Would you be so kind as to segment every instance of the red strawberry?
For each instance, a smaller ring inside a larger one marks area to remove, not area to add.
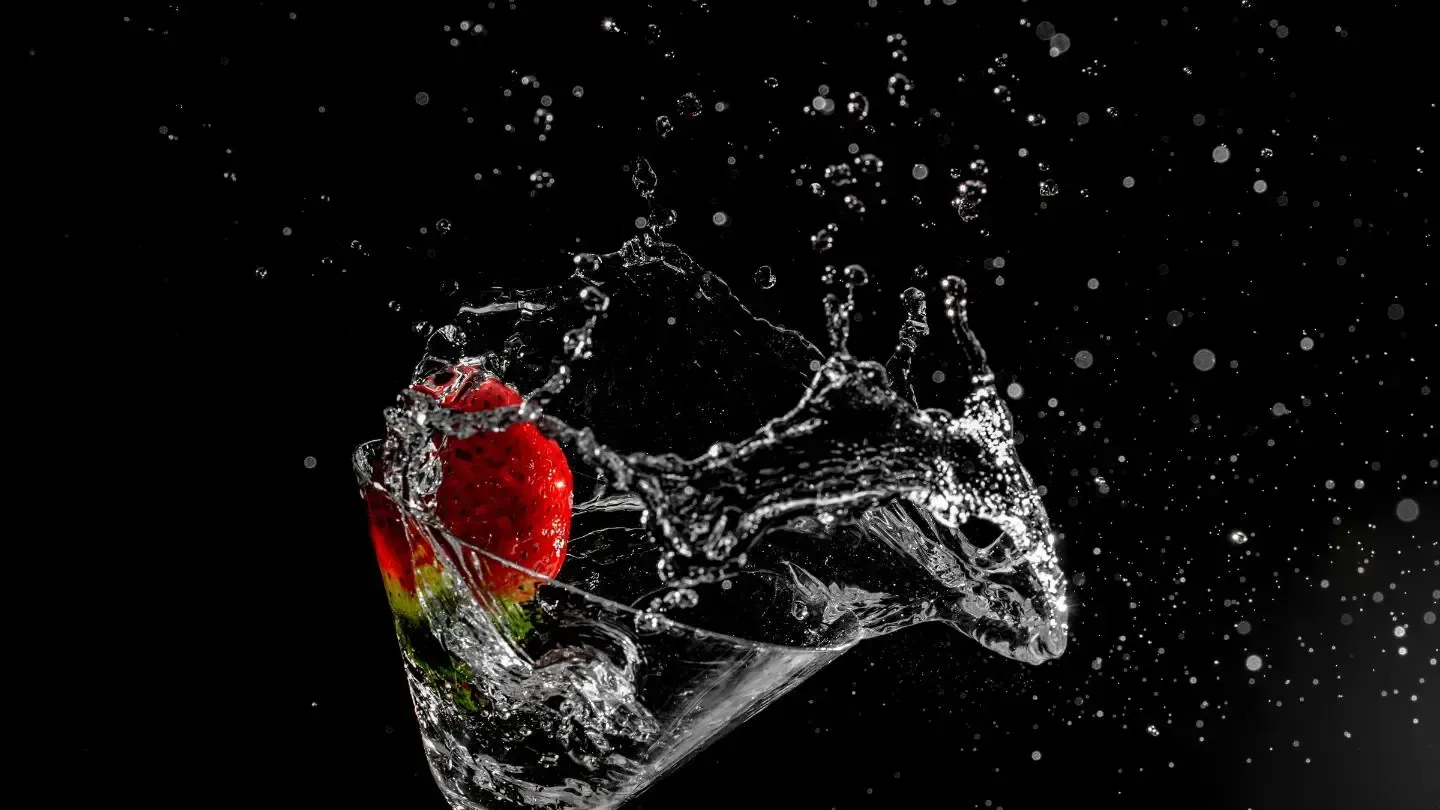
[[[542,435],[534,425],[525,423],[500,432],[481,433],[467,439],[445,439],[440,450],[442,477],[436,500],[436,515],[452,535],[468,544],[548,577],[557,575],[566,555],[571,517],[573,479],[564,453],[556,442]],[[519,393],[491,374],[473,366],[463,364],[433,375],[414,388],[438,399],[445,406],[465,412],[478,412],[523,402]],[[473,586],[503,600],[522,602],[534,596],[534,578],[474,554]]]

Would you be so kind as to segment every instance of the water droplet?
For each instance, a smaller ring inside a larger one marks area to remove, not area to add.
[[[666,604],[672,607],[683,609],[695,608],[699,601],[699,596],[695,590],[688,588],[680,588],[669,592],[665,595],[664,600]]]
[[[863,174],[876,174],[883,170],[883,161],[874,154],[867,153],[854,158],[855,164]]]
[[[824,172],[825,178],[830,181],[833,185],[842,186],[853,182],[852,170],[849,164],[841,163],[827,166]]]
[[[811,236],[811,242],[812,248],[818,252],[823,252],[833,247],[835,238],[835,234],[839,227],[832,223],[819,231],[815,234]]]
[[[611,299],[594,285],[584,287],[579,295],[582,305],[588,312],[597,313],[607,311]]]
[[[867,97],[862,93],[856,91],[849,94],[846,106],[846,112],[858,121],[863,121],[868,116],[870,105]]]
[[[658,179],[649,162],[644,158],[638,158],[632,174],[632,184],[643,196],[648,197],[653,194],[658,183]]]
[[[687,92],[680,97],[676,103],[677,112],[683,117],[690,118],[701,115],[703,111],[703,104],[695,93],[691,92]]]
[[[573,262],[576,267],[577,271],[585,273],[593,273],[599,270],[602,263],[600,257],[593,253],[583,252],[576,254],[573,258]]]

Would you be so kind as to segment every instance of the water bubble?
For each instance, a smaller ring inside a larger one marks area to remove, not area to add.
[[[1246,669],[1252,672],[1259,671],[1263,665],[1263,661],[1260,656],[1252,654],[1245,659],[1245,663]]]
[[[1235,546],[1240,546],[1246,544],[1249,539],[1248,535],[1243,531],[1237,529],[1229,532],[1228,537],[1228,541]]]
[[[756,270],[755,277],[755,284],[762,289],[770,289],[774,287],[777,280],[776,275],[771,267],[767,265],[763,265]]]
[[[1195,368],[1202,371],[1208,371],[1213,369],[1216,364],[1216,356],[1213,351],[1206,349],[1201,349],[1195,353],[1192,361]]]
[[[1219,144],[1212,151],[1212,158],[1214,162],[1222,164],[1230,160],[1231,154],[1230,150],[1226,144]]]
[[[1418,502],[1413,499],[1405,498],[1400,501],[1397,505],[1396,510],[1397,517],[1403,522],[1413,522],[1418,518],[1419,510]]]
[[[1042,197],[1051,197],[1056,196],[1059,192],[1059,188],[1058,183],[1051,179],[1040,180],[1039,187],[1039,192]]]
[[[868,284],[868,273],[860,264],[852,264],[845,267],[843,273],[843,277],[847,286],[852,287],[860,287]]]
[[[1094,360],[1092,353],[1086,350],[1081,350],[1075,355],[1074,360],[1075,365],[1081,369],[1087,369],[1093,366]]]
[[[610,303],[610,297],[595,286],[591,285],[585,287],[580,293],[579,297],[583,307],[594,314],[606,311]]]

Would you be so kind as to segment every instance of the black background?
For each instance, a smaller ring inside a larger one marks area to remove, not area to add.
[[[442,323],[457,302],[445,290],[562,278],[575,251],[613,251],[646,211],[627,174],[637,154],[648,155],[680,220],[669,235],[761,312],[821,339],[821,265],[859,262],[869,270],[851,350],[884,357],[900,321],[899,290],[957,272],[971,281],[974,321],[1003,385],[1024,385],[1014,408],[1024,462],[1046,488],[1075,602],[1070,652],[1037,669],[1000,659],[938,628],[921,627],[865,644],[657,785],[636,806],[1031,808],[1100,800],[1115,806],[1430,808],[1440,805],[1440,717],[1435,716],[1437,561],[1435,199],[1431,186],[1436,110],[1418,3],[1372,4],[1333,18],[1298,3],[1112,4],[847,2],[809,9],[782,3],[436,4],[384,11],[303,4],[132,4],[96,12],[56,9],[22,19],[14,117],[21,259],[10,268],[12,369],[21,377],[12,459],[38,486],[43,525],[14,541],[27,656],[45,699],[19,701],[50,731],[36,749],[66,776],[50,785],[81,801],[135,794],[159,803],[441,807],[425,767],[347,459],[351,447],[380,433],[380,414],[420,353],[415,322]],[[981,157],[992,167],[977,222],[957,218],[949,172]],[[884,160],[880,186],[830,187],[822,173],[853,145]],[[1057,59],[1033,30],[1046,19],[1073,40]],[[817,256],[808,237],[830,221],[841,226],[835,249]],[[542,143],[534,112],[548,93],[555,123]],[[938,341],[916,363],[924,372],[950,367]],[[886,83],[898,71],[915,84],[903,108]],[[850,91],[868,96],[867,121],[846,119]],[[810,105],[823,83],[840,110],[824,116]],[[941,406],[952,389],[924,382],[921,400]],[[704,105],[694,118],[676,111],[688,91]],[[753,284],[759,265],[775,268],[774,290]],[[1401,498],[1419,502],[1419,520],[1397,519]],[[1202,347],[1219,357],[1211,372],[1191,364]],[[840,202],[852,191],[866,202],[863,217]]]

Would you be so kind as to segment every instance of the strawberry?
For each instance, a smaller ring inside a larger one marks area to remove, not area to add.
[[[463,542],[549,578],[557,575],[565,558],[571,518],[573,478],[566,458],[558,443],[542,435],[533,424],[524,423],[499,432],[481,433],[465,439],[446,438],[439,447],[442,476],[436,499],[436,515],[448,531]],[[520,394],[497,377],[474,366],[462,364],[428,377],[413,388],[438,399],[446,407],[467,412],[478,412],[523,403]],[[536,578],[473,554],[465,565],[473,587],[507,604],[523,603],[533,596]]]

